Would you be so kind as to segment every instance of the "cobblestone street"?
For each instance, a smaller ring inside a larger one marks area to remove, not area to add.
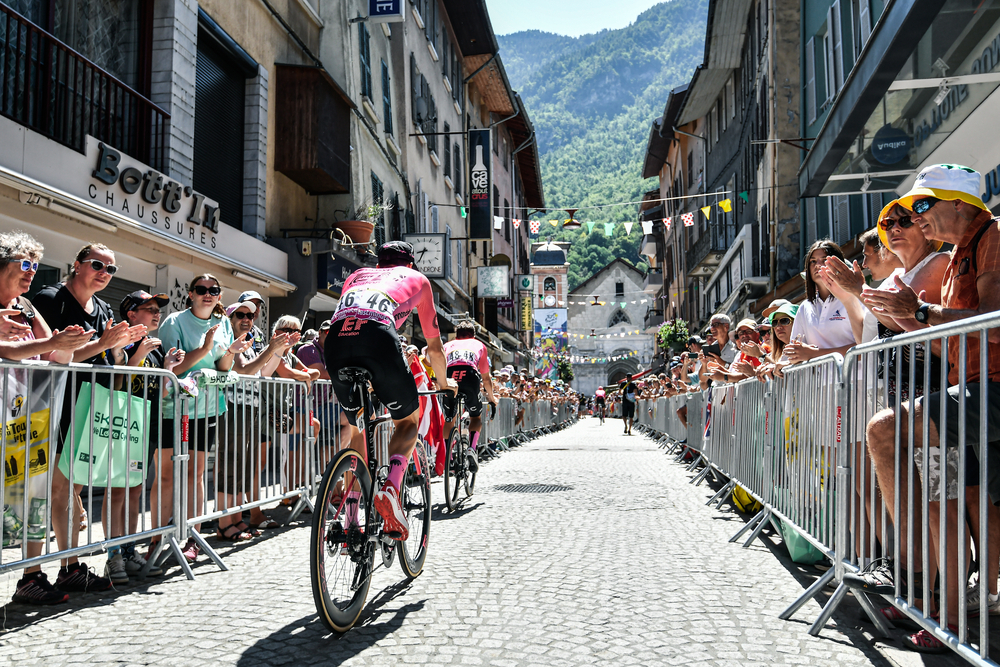
[[[620,422],[587,419],[568,429],[521,446],[482,466],[476,495],[456,514],[435,512],[429,557],[423,575],[407,584],[398,565],[377,571],[361,623],[343,637],[330,636],[317,618],[310,590],[307,547],[308,523],[280,528],[255,542],[219,549],[232,571],[220,572],[204,556],[195,569],[196,581],[188,582],[174,567],[164,579],[131,584],[118,591],[73,597],[68,605],[43,609],[7,604],[0,639],[0,662],[19,665],[120,664],[226,665],[299,664],[389,665],[402,663],[519,666],[692,664],[707,665],[793,664],[826,665],[959,664],[951,655],[932,662],[870,638],[871,627],[858,621],[858,605],[850,598],[818,639],[806,633],[820,606],[811,600],[791,621],[778,620],[778,614],[800,594],[816,572],[791,565],[775,537],[746,549],[726,542],[743,521],[727,507],[720,511],[704,505],[712,490],[688,485],[689,475],[644,436],[622,436]],[[9,575],[1,592],[9,598],[17,575]],[[443,501],[441,483],[434,484],[434,502]],[[103,555],[89,558],[91,566],[103,565]]]

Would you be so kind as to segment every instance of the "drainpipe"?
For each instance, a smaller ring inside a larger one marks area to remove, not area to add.
[[[769,257],[770,262],[769,291],[773,293],[776,288],[776,259],[778,202],[777,187],[777,144],[775,94],[776,87],[775,78],[776,67],[775,58],[775,17],[774,2],[769,2],[768,7],[769,18],[768,25],[768,34],[770,70],[768,98],[771,111],[769,123],[769,137],[772,156],[772,179],[769,198],[771,202],[770,210],[769,231],[770,240]]]

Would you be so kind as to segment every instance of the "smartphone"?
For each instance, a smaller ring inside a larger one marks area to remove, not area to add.
[[[244,339],[249,341],[250,340],[252,339],[252,333],[247,333],[246,335],[245,333]]]
[[[720,347],[718,343],[714,343],[710,345],[703,346],[702,350],[705,355],[721,356],[721,351]]]
[[[698,355],[698,353],[692,352],[688,352],[686,356],[690,359],[697,359]]]

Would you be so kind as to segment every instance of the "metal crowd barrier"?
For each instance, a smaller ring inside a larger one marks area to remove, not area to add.
[[[710,503],[740,485],[764,508],[731,539],[735,541],[752,531],[744,546],[749,546],[767,524],[782,523],[836,564],[779,615],[786,620],[829,583],[836,580],[836,590],[809,631],[818,635],[846,594],[845,574],[863,569],[879,557],[890,557],[895,592],[881,597],[973,665],[998,665],[989,655],[989,616],[986,599],[1000,571],[1000,510],[992,501],[1000,501],[1000,472],[996,444],[1000,439],[1000,410],[989,413],[990,390],[1000,391],[1000,385],[977,380],[988,375],[989,346],[1000,344],[1000,316],[993,313],[852,348],[845,357],[831,355],[786,368],[784,378],[762,383],[755,379],[687,395],[688,446],[701,452],[708,464],[699,477],[714,469],[730,480]],[[674,438],[662,398],[639,418],[652,434]],[[855,596],[880,633],[887,635],[891,625],[874,604],[874,595],[855,590]],[[936,401],[930,410],[924,409],[926,396],[950,386],[950,399]],[[934,601],[935,570],[943,573],[938,600]],[[978,580],[967,589],[971,567],[978,567]],[[979,596],[970,622],[969,595]],[[927,350],[939,351],[940,363],[932,362]],[[969,383],[967,361],[979,376]],[[982,336],[993,335],[990,345],[979,345]],[[949,382],[949,365],[956,366]]]
[[[180,421],[165,422],[161,417],[164,407],[178,407],[176,392],[169,397],[163,395],[164,388],[177,380],[172,374],[159,369],[123,367],[96,367],[84,364],[53,365],[46,362],[0,362],[0,403],[5,433],[0,448],[5,473],[0,484],[3,501],[2,546],[0,553],[0,573],[39,565],[59,559],[86,555],[140,540],[165,538],[179,555],[180,525],[170,525],[169,517],[180,513],[182,494],[181,457],[172,455],[181,434]],[[83,528],[84,511],[88,519]]]
[[[157,540],[147,571],[169,549],[190,579],[194,575],[181,551],[184,540],[191,539],[222,569],[228,568],[199,531],[200,524],[283,500],[294,500],[291,518],[309,506],[324,470],[345,443],[341,442],[342,415],[328,380],[311,384],[204,370],[182,381],[163,369],[0,361],[0,402],[4,431],[0,452],[5,465],[0,492],[3,501],[3,521],[0,528],[0,574],[66,558],[101,553],[115,546]],[[502,397],[495,420],[484,420],[484,441],[507,444],[523,433],[541,434],[566,425],[576,417],[570,405],[539,401],[520,404],[525,415],[518,425],[518,402]],[[376,447],[385,461],[393,426],[390,421],[379,426]],[[85,528],[80,528],[84,511],[89,520]]]

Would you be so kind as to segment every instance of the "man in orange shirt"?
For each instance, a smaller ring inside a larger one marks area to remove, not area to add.
[[[979,531],[980,510],[988,512],[989,553],[979,570],[989,573],[989,614],[1000,613],[997,576],[1000,553],[1000,451],[1000,330],[994,329],[988,333],[987,378],[980,378],[980,336],[968,335],[965,369],[958,366],[961,341],[959,335],[948,338],[949,386],[946,390],[917,400],[913,424],[922,424],[922,410],[928,410],[930,426],[928,435],[930,468],[923,482],[930,496],[928,523],[932,541],[931,556],[937,554],[943,539],[947,549],[946,579],[948,623],[957,619],[959,595],[966,595],[965,582],[958,582],[958,541],[964,537],[964,518],[959,518],[958,496],[959,432],[960,419],[966,419],[966,504],[974,537],[981,546]],[[912,318],[924,326],[945,324],[1000,310],[1000,227],[980,198],[982,176],[974,170],[955,165],[934,165],[921,170],[912,189],[898,200],[902,206],[912,211],[911,220],[920,226],[926,238],[955,244],[942,284],[942,304],[927,304],[897,277],[894,291],[865,288],[861,296],[869,307],[898,319]],[[907,532],[906,471],[899,473],[900,497],[896,499],[895,440],[896,419],[892,408],[877,413],[868,424],[868,445],[887,508],[892,515],[896,500],[900,501],[900,516],[894,516],[904,540]],[[860,575],[845,576],[845,584],[877,593],[894,592],[891,569],[884,566]],[[906,647],[923,652],[943,652],[949,649],[929,633],[923,630],[904,639]],[[980,466],[984,450],[988,450],[987,483],[991,503],[981,509],[979,500]],[[921,474],[923,435],[921,428],[913,434],[915,466]],[[947,445],[943,463],[938,445],[941,401],[945,404],[944,434]],[[899,443],[907,442],[907,404],[902,404]],[[948,535],[939,535],[942,494],[947,518]],[[980,415],[986,411],[987,442],[979,441]],[[987,382],[987,405],[981,404],[981,382]],[[946,490],[941,490],[941,466],[945,467]],[[968,600],[978,608],[978,587]],[[964,393],[964,415],[958,410]],[[935,342],[934,351],[940,353],[940,344]],[[893,621],[894,608],[886,614]],[[962,538],[954,532],[962,528]]]

